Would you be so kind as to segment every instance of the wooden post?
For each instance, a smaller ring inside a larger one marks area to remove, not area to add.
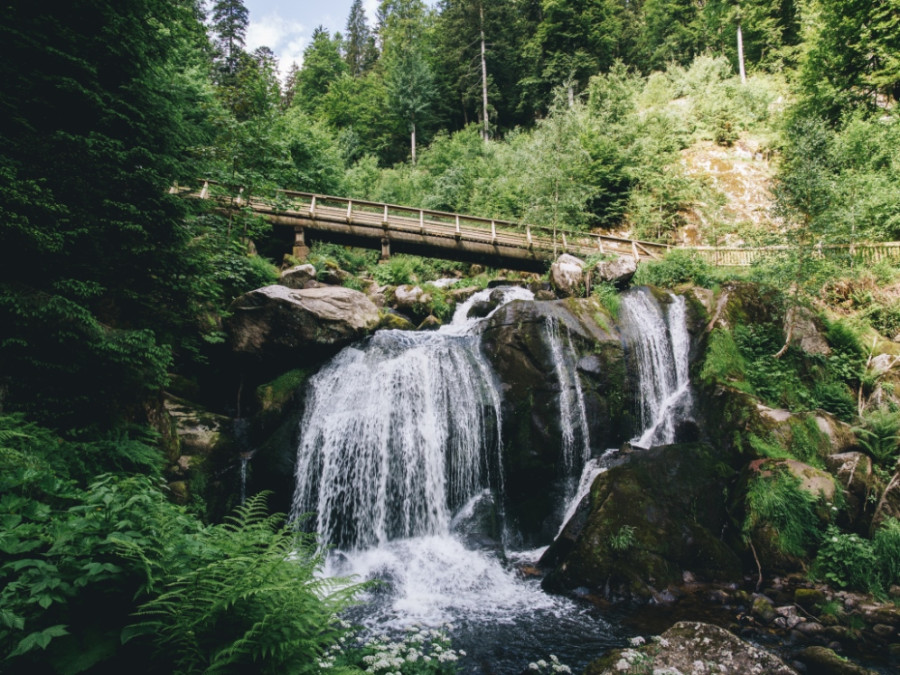
[[[239,190],[238,195],[235,201],[236,204],[240,206],[244,203],[243,197],[243,193],[244,189],[242,186]]]
[[[299,260],[306,260],[309,254],[310,250],[305,241],[305,237],[304,228],[299,226],[294,228],[294,235],[293,256]]]
[[[562,235],[563,251],[567,253],[567,241],[565,233],[563,231]]]
[[[381,238],[381,245],[382,249],[381,254],[381,260],[388,260],[390,257],[390,241],[387,237]]]
[[[420,233],[424,235],[424,211],[420,209],[419,214],[419,221]]]
[[[604,249],[602,239],[602,237],[598,236],[597,239],[598,248],[601,255],[605,254],[604,253]]]
[[[311,199],[310,209],[309,210],[309,214],[311,218],[315,218],[316,206],[316,197],[314,194]]]
[[[352,200],[348,200],[348,203],[346,219],[348,224],[352,223]]]
[[[530,225],[526,225],[526,233],[527,241],[529,249],[532,248],[533,244],[532,236],[531,232]]]
[[[456,234],[458,237],[461,233],[460,224],[460,218],[458,214],[457,214],[455,218],[455,222]]]
[[[384,206],[383,221],[382,221],[384,226],[387,226],[388,222],[388,206],[386,203]]]
[[[201,190],[200,197],[202,199],[207,199],[209,196],[209,182],[205,181]]]
[[[640,259],[637,246],[635,242],[633,240],[631,243],[632,253],[636,261],[639,261]]]
[[[491,222],[492,244],[495,244],[497,239],[496,232],[496,227],[495,222],[493,219]]]

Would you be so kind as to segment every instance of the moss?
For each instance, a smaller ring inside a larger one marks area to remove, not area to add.
[[[285,373],[268,383],[259,386],[256,391],[259,408],[263,413],[279,412],[291,401],[299,388],[305,383],[309,376],[309,371],[305,369],[294,369]]]

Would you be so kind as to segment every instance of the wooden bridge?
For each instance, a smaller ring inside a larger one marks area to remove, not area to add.
[[[564,252],[583,258],[605,254],[631,255],[638,259],[661,259],[671,247],[662,244],[495,219],[332,196],[278,189],[273,199],[215,194],[215,184],[206,181],[200,193],[189,193],[196,197],[217,199],[223,206],[247,208],[274,225],[291,227],[294,231],[293,253],[296,258],[305,259],[312,239],[371,248],[380,246],[383,258],[399,252],[484,264],[493,267],[544,272],[548,263]]]
[[[247,208],[274,225],[293,228],[293,255],[305,260],[312,239],[370,248],[380,248],[384,259],[397,252],[484,264],[493,267],[542,272],[560,253],[569,253],[583,259],[603,254],[630,255],[639,260],[661,259],[674,246],[624,238],[411,207],[289,190],[276,190],[274,199],[229,194],[212,181],[205,181],[200,192],[176,188],[171,191],[193,197],[216,199],[224,209]],[[788,250],[786,246],[752,247],[699,247],[676,247],[690,251],[714,266],[750,266],[762,258]],[[837,244],[816,246],[815,256],[850,258],[868,263],[884,260],[900,263],[900,242],[870,244]]]

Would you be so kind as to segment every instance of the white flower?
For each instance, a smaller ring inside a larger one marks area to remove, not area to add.
[[[467,654],[465,651],[465,650],[460,649],[458,652],[460,656],[466,656]]]
[[[538,669],[539,671],[539,667],[536,662],[532,662],[528,664],[528,669],[537,671]]]
[[[537,661],[537,664],[542,668],[544,668],[548,666],[547,662],[542,659],[541,659]]]
[[[646,641],[644,637],[640,636],[636,636],[629,639],[629,643],[633,646],[637,647],[638,646],[645,644]]]
[[[617,662],[615,667],[617,671],[623,672],[628,670],[632,666],[626,659],[622,658]]]

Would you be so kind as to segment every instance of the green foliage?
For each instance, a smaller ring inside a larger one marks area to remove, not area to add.
[[[747,365],[732,335],[728,330],[717,328],[710,335],[706,354],[700,376],[704,381],[737,382],[743,380]]]
[[[862,425],[853,428],[859,444],[876,462],[889,469],[896,465],[898,449],[900,449],[900,413],[887,407],[881,407],[866,413],[862,419]]]
[[[635,533],[635,529],[633,526],[623,525],[617,532],[608,538],[607,544],[612,552],[623,553],[633,548],[636,542]]]
[[[621,303],[621,298],[615,285],[610,282],[603,282],[594,286],[591,293],[596,297],[607,311],[611,317],[616,318],[618,315]]]
[[[894,518],[887,518],[881,524],[874,534],[872,542],[875,555],[879,563],[881,576],[881,586],[886,589],[900,582],[900,521]]]
[[[375,251],[346,247],[324,242],[314,242],[307,260],[316,267],[317,271],[321,271],[329,267],[335,267],[355,275],[374,269],[378,262],[379,253]]]
[[[865,591],[884,596],[884,588],[880,572],[881,564],[871,541],[852,533],[844,533],[834,526],[828,526],[813,567],[811,571],[813,575],[839,588]],[[889,545],[895,547],[898,541],[895,537]],[[899,552],[894,548],[893,553]]]
[[[662,261],[655,261],[640,264],[633,280],[635,284],[652,285],[666,288],[670,288],[683,283],[691,283],[699,286],[708,287],[714,282],[713,269],[701,258],[691,251],[671,250]]]
[[[202,549],[189,568],[167,584],[165,592],[142,605],[138,613],[141,621],[127,630],[126,638],[148,635],[177,672],[203,672],[252,668],[259,672],[319,672],[318,661],[344,632],[334,615],[347,605],[360,586],[317,576],[316,571],[322,560],[314,539],[293,531],[279,515],[268,515],[264,495],[255,495],[222,524],[205,529],[201,539]],[[142,558],[152,551],[136,546],[136,557]]]
[[[377,282],[381,284],[396,285],[413,284],[416,278],[415,274],[417,266],[414,258],[403,255],[393,255],[391,258],[381,263],[375,268],[373,276]]]
[[[746,498],[746,515],[743,527],[744,536],[749,537],[755,528],[769,526],[773,531],[774,541],[780,550],[786,554],[798,557],[805,557],[810,549],[820,540],[819,520],[815,512],[816,499],[808,493],[800,489],[800,480],[784,470],[777,470],[769,476],[762,475],[750,481]]]

